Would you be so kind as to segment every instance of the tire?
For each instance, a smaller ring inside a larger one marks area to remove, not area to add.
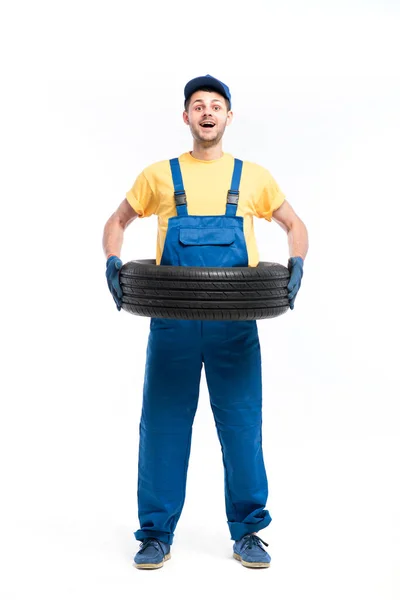
[[[277,317],[285,313],[289,307],[287,286],[289,281],[289,270],[278,263],[260,262],[257,267],[189,267],[156,265],[155,259],[130,261],[124,264],[120,271],[120,281],[122,292],[122,308],[128,312],[141,316],[176,319],[207,320],[253,320]]]

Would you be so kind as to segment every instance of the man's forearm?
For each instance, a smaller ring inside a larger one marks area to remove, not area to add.
[[[112,254],[120,257],[121,250],[123,242],[124,228],[119,219],[112,215],[107,222],[104,228],[103,239],[103,248],[106,258]]]
[[[297,218],[293,223],[291,227],[288,232],[288,240],[290,256],[292,257],[299,256],[304,260],[307,254],[308,250],[308,233],[306,227],[301,219]]]

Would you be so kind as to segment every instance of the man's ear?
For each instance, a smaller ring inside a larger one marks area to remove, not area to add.
[[[232,123],[233,117],[233,113],[232,111],[228,111],[227,118],[227,125],[230,125],[231,121]]]
[[[184,111],[183,114],[183,119],[186,125],[187,124],[188,126],[189,122],[188,115],[186,111]]]

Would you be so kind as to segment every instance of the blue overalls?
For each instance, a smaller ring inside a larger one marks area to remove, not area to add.
[[[269,512],[264,509],[268,494],[268,486],[262,451],[262,396],[260,347],[256,321],[234,321],[188,320],[152,318],[148,340],[140,431],[138,475],[138,506],[140,529],[135,532],[136,540],[153,537],[172,545],[175,529],[184,504],[187,472],[191,444],[192,426],[197,407],[202,366],[204,364],[211,405],[223,456],[226,512],[232,540],[239,540],[244,534],[258,531],[268,526],[271,520]],[[169,218],[161,265],[226,267],[248,266],[248,257],[243,228],[243,217],[236,216],[242,167],[242,162],[236,158],[231,187],[228,193],[225,216],[189,216],[178,158],[170,162],[175,192],[177,216]],[[199,520],[207,520],[207,514],[199,514]]]

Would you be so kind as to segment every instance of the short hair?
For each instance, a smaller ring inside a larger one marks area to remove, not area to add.
[[[221,95],[222,95],[219,91],[212,87],[205,87],[207,86],[199,88],[192,93],[199,91],[216,92]],[[187,113],[190,101],[190,100],[193,94],[191,94],[186,100],[184,103],[184,108]],[[231,110],[231,103],[228,99],[224,97],[226,104],[228,112],[229,111]]]

